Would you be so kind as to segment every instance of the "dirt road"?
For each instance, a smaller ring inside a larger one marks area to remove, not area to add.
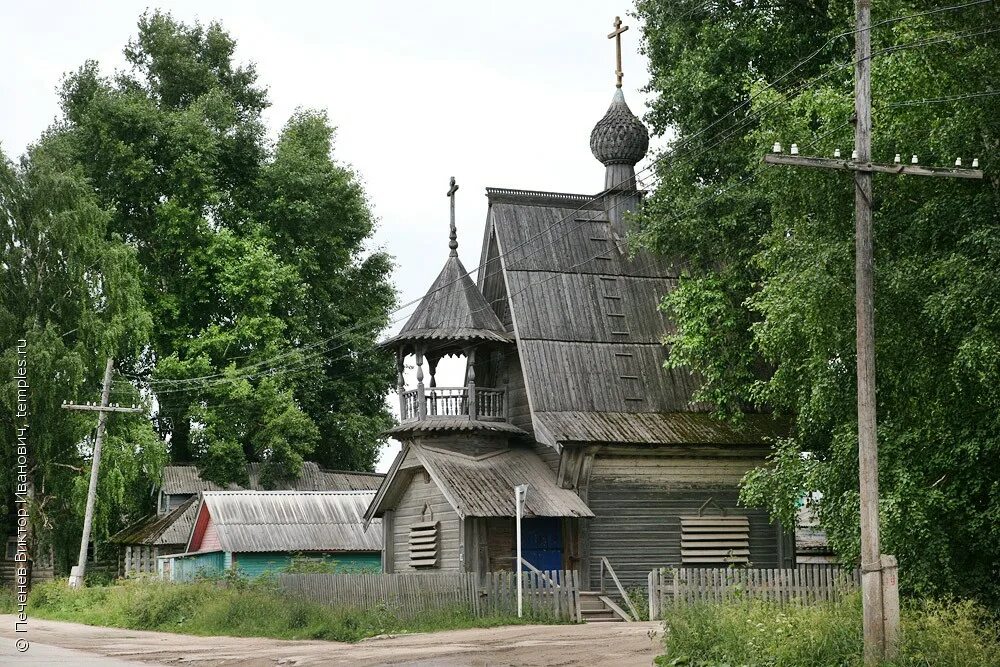
[[[602,665],[608,667],[649,667],[660,643],[659,623],[565,625],[561,626],[512,626],[374,638],[356,644],[316,641],[287,641],[255,638],[205,637],[126,630],[31,619],[28,638],[33,646],[23,655],[5,651],[14,643],[13,616],[0,616],[0,640],[5,644],[0,651],[5,666],[47,665],[46,656],[58,655],[60,651],[73,651],[92,656],[99,665],[101,656],[122,662],[108,664],[183,665],[187,667],[220,667],[224,666],[283,667],[406,665],[414,667],[501,666],[547,666]]]

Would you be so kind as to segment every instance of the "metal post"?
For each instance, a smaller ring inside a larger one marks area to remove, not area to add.
[[[475,361],[476,353],[474,347],[467,352],[467,398],[468,402],[467,409],[467,414],[470,420],[474,421],[478,419],[476,400],[475,369]]]
[[[523,505],[525,501],[528,485],[523,484],[515,487],[516,524],[517,578],[517,598],[518,616],[520,619],[523,615],[523,600],[522,553],[522,527]]]

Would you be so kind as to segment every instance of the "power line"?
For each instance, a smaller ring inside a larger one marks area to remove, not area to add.
[[[691,212],[701,207],[743,185],[753,179],[764,169],[765,165],[761,164],[749,174],[737,182],[699,202],[694,203],[682,212],[674,216],[671,221],[678,219],[684,214]],[[555,278],[596,259],[601,253],[599,252],[569,267],[569,271],[556,273],[539,280],[530,282],[521,289],[507,297],[511,300],[522,293]],[[804,144],[802,148],[808,148],[818,143],[835,132],[850,124],[850,121],[846,121],[830,129],[820,136]],[[201,400],[200,404],[207,409],[213,407],[218,408],[240,404],[236,402],[230,402],[222,404],[211,404]],[[189,390],[168,390],[163,393],[176,393],[182,391],[192,391],[196,389]],[[348,343],[343,343],[328,350],[331,351],[343,347]],[[331,360],[346,358],[346,354]],[[220,386],[226,382],[220,382],[211,386]],[[488,305],[473,312],[481,312]],[[293,372],[301,369],[293,369],[285,372]],[[246,378],[232,378],[233,381]],[[442,325],[451,324],[446,322]]]
[[[568,215],[556,221],[538,233],[514,247],[504,251],[496,259],[507,256],[543,236],[557,226],[586,210],[587,206],[600,200],[602,193],[589,199]],[[242,368],[243,371],[264,366],[271,362],[294,355],[304,350],[323,345],[331,341],[339,335],[344,335],[372,321],[368,320],[327,338]],[[754,118],[777,106],[778,101],[769,106],[745,118],[734,128],[728,128],[712,136],[710,140],[728,132],[728,136],[708,147],[703,147],[690,159],[694,159],[734,136],[736,131]],[[150,385],[169,385],[192,384],[205,380],[220,379],[223,383],[238,379],[225,373],[217,373],[206,376],[174,380],[170,379],[149,381]],[[667,157],[682,158],[685,154],[677,155],[677,146],[674,149],[659,156],[638,173],[643,173],[651,169]],[[571,226],[564,234],[536,247],[526,255],[520,258],[522,261],[573,232],[575,228]],[[399,307],[391,312],[395,313],[418,304],[431,293],[428,293]],[[693,140],[733,112],[731,112],[705,129],[686,139],[680,145],[690,144]],[[818,79],[801,83],[794,93],[813,85],[831,72],[827,72]],[[455,280],[440,286],[439,291],[450,286]],[[185,390],[171,391],[167,390],[156,393],[178,393]],[[485,268],[481,263],[472,271]],[[291,360],[290,364],[301,363],[302,360]],[[396,323],[403,318],[399,318],[389,323]],[[469,275],[473,272],[469,271],[464,275]],[[773,86],[777,81],[767,85]],[[257,373],[241,376],[246,377]],[[840,66],[846,67],[849,63]]]
[[[968,99],[994,96],[1000,95],[1000,91],[995,91],[991,90],[977,93],[974,93],[944,97],[932,98],[926,98],[918,100],[910,100],[887,104],[883,106],[889,108],[913,106],[950,102]]]
[[[807,63],[838,38],[855,33],[855,29],[835,35],[816,51],[743,102],[709,125],[693,135],[684,139],[681,143],[670,151],[662,154],[641,170],[636,176],[650,170],[668,157],[678,159],[686,155],[676,153],[680,147],[691,144],[694,140],[725,119],[737,112],[765,92]],[[241,372],[268,366],[279,360],[297,355],[304,351],[327,344],[336,338],[350,333],[370,324],[377,324],[382,318],[372,318],[335,333],[329,337],[241,368]],[[588,200],[570,214],[556,221],[540,232],[497,257],[505,256],[533,242],[600,199],[604,193],[600,193]],[[217,373],[194,378],[146,380],[151,387],[162,385],[192,385],[202,381],[219,378],[227,382],[237,379],[226,373]],[[710,140],[728,132],[727,136],[709,147],[704,147],[692,157],[688,156],[692,160],[736,135],[737,131],[755,117],[778,105],[779,101],[745,118],[733,127],[713,135]],[[876,26],[910,18],[960,9],[989,2],[991,0],[977,0],[973,2],[882,20]],[[837,66],[814,79],[800,83],[792,94],[796,94],[806,88],[814,86],[820,81],[831,74],[855,63],[851,62]],[[912,43],[895,48],[886,49],[873,55],[911,48],[945,40],[939,38],[932,41]],[[428,294],[395,308],[390,315],[420,303]],[[948,39],[955,39],[995,31],[994,29],[965,35],[956,35]],[[564,237],[560,236],[536,248],[531,254]],[[485,268],[480,264],[464,275],[469,276],[472,272]],[[301,363],[305,360],[290,360],[289,365]],[[241,377],[249,377],[259,373],[247,373]],[[442,290],[452,283],[447,283],[438,289]]]

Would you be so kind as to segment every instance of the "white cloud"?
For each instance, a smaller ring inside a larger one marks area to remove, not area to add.
[[[624,35],[623,54],[626,96],[637,115],[644,111],[642,88],[648,79],[645,58],[638,53],[639,31],[626,3],[583,1],[485,3],[481,2],[212,2],[184,0],[164,4],[182,21],[219,19],[238,42],[238,58],[255,62],[273,104],[266,117],[275,134],[297,106],[325,108],[338,128],[335,156],[358,170],[381,223],[375,242],[397,258],[396,280],[402,303],[419,297],[434,279],[445,258],[448,226],[446,193],[449,176],[457,177],[460,254],[470,270],[477,264],[486,212],[484,187],[493,186],[591,193],[603,186],[603,167],[589,154],[589,130],[604,113],[614,90],[614,45],[607,37],[616,11],[633,28]],[[147,1],[114,0],[100,3],[9,3],[0,10],[0,56],[7,65],[0,73],[0,141],[7,155],[18,155],[59,114],[55,89],[62,74],[80,66],[87,59],[99,59],[106,72],[124,65],[121,49],[136,32],[135,24]],[[442,368],[441,384],[460,383],[461,370]],[[384,457],[379,469],[387,467],[392,457]]]

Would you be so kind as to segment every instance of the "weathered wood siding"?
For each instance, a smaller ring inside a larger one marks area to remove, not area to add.
[[[532,430],[530,408],[519,358],[516,350],[512,350],[506,358],[506,366],[508,421],[514,425],[531,434]]]
[[[431,571],[454,571],[460,569],[460,520],[441,492],[421,468],[415,472],[394,511],[393,520],[393,573],[428,571],[429,567],[416,569],[409,566],[409,533],[412,524],[432,520],[440,522],[440,547],[437,567]]]
[[[681,564],[681,526],[679,516],[697,515],[701,506],[710,498],[716,501],[705,511],[718,513],[716,503],[731,513],[748,516],[750,521],[750,560],[754,567],[780,567],[780,531],[764,511],[737,507],[737,484],[747,470],[761,463],[762,459],[732,452],[730,456],[673,456],[631,455],[598,456],[594,461],[587,492],[587,503],[595,513],[586,532],[589,543],[589,572],[591,587],[599,586],[600,557],[605,556],[626,586],[645,585],[648,573],[654,568]]]
[[[394,614],[409,618],[445,611],[453,613],[457,608],[477,617],[510,616],[517,613],[517,575],[512,572],[493,572],[481,576],[474,572],[425,572],[416,574],[281,574],[276,577],[277,584],[286,595],[304,598],[339,608],[355,608],[365,610],[385,606]],[[579,622],[579,577],[576,571],[551,570],[540,573],[526,572],[522,574],[524,611],[527,616],[543,621],[559,620]]]
[[[158,492],[157,509],[157,514],[164,515],[179,507],[197,494],[185,493],[166,494],[162,490]]]

